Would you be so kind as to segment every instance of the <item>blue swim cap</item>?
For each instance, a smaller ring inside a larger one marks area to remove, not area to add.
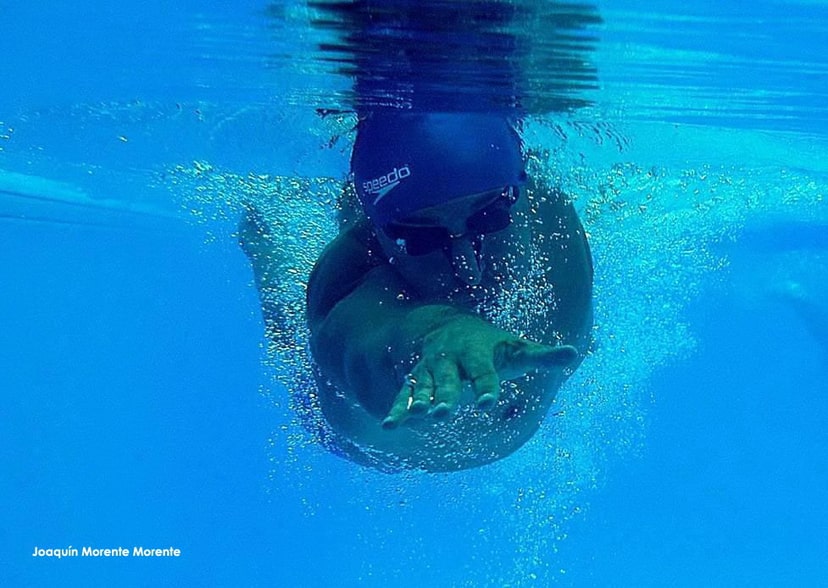
[[[505,116],[483,113],[375,113],[370,117],[360,122],[351,158],[351,167],[358,196],[366,214],[376,226],[382,227],[392,221],[400,220],[416,211],[466,196],[512,185],[521,185],[525,179],[520,137]]]

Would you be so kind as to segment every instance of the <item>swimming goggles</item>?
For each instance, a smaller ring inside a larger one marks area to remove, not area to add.
[[[401,222],[392,222],[383,227],[383,231],[389,238],[402,243],[407,254],[413,256],[421,256],[439,250],[448,248],[453,240],[471,235],[477,236],[503,230],[511,224],[511,208],[519,199],[519,188],[515,186],[508,186],[474,195],[483,199],[484,195],[491,194],[491,199],[480,209],[466,219],[464,232],[457,234],[451,234],[448,228],[437,225],[420,225]]]

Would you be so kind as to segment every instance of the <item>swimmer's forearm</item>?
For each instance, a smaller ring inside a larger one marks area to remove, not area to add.
[[[325,371],[338,376],[340,383],[355,386],[360,374],[377,371],[376,379],[387,380],[391,369],[400,377],[407,372],[409,366],[419,351],[423,338],[453,317],[468,313],[454,306],[410,303],[393,303],[386,301],[367,301],[356,294],[339,303],[312,334],[312,350],[318,365]],[[398,386],[400,382],[394,381],[393,386]]]
[[[382,419],[391,402],[399,390],[400,383],[418,357],[425,336],[452,318],[469,312],[449,305],[425,304],[400,299],[385,285],[376,282],[364,284],[334,307],[325,319],[312,328],[312,346],[314,357],[324,377],[336,385],[344,394],[355,397],[367,410]]]

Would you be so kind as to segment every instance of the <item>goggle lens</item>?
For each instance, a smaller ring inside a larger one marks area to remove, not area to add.
[[[449,247],[453,238],[448,229],[440,226],[409,225],[404,223],[390,223],[383,229],[387,236],[392,239],[403,242],[408,255],[415,256],[421,256]],[[481,235],[501,231],[511,224],[511,208],[519,197],[518,187],[510,186],[505,188],[492,191],[494,200],[470,216],[466,221],[466,234]]]

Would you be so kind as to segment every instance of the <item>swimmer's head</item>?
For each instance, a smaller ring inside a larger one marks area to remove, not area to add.
[[[480,113],[375,113],[359,123],[351,161],[351,167],[358,196],[364,211],[376,227],[384,227],[393,222],[403,220],[413,213],[472,195],[523,184],[525,176],[520,138],[508,120],[501,115]]]

